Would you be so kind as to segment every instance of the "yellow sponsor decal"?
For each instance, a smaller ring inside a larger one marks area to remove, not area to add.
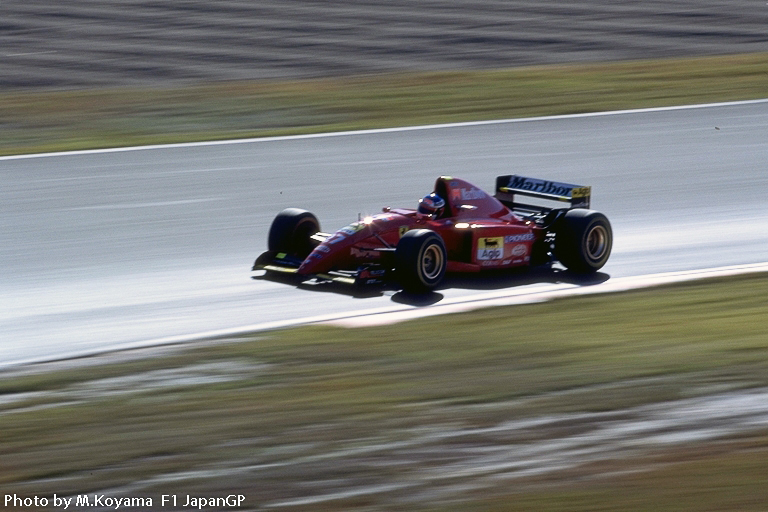
[[[405,225],[406,226],[400,226],[399,229],[399,236],[402,237],[408,230],[409,232],[409,226]]]
[[[504,242],[504,237],[482,237],[478,239],[478,249],[503,248]]]
[[[478,239],[477,252],[477,260],[501,260],[504,256],[504,237],[483,237]]]
[[[572,195],[571,193],[572,198],[582,198],[590,196],[591,188],[592,187],[581,187],[577,188],[573,188],[572,191]]]

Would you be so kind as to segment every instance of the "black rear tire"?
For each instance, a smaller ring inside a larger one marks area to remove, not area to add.
[[[268,249],[277,253],[285,252],[303,259],[307,257],[317,244],[310,237],[321,230],[319,222],[315,215],[305,210],[297,208],[287,208],[279,213],[273,221],[269,231],[268,240]]]
[[[399,241],[395,251],[396,273],[399,282],[405,291],[413,293],[424,293],[432,290],[439,285],[445,274],[447,263],[447,254],[444,242],[438,234],[428,229],[419,229],[406,232]]]
[[[555,233],[555,256],[567,269],[580,273],[594,273],[604,266],[611,254],[613,236],[610,223],[605,215],[597,211],[582,209],[569,210],[559,221]]]

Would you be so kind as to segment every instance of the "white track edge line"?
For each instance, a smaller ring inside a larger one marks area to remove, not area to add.
[[[165,149],[185,148],[270,142],[361,135],[366,135],[463,127],[545,121],[647,113],[747,105],[768,103],[768,98],[762,99],[661,107],[654,107],[598,112],[544,116],[525,118],[516,118],[411,126],[308,134],[277,136],[224,140],[123,147],[55,152],[0,156],[0,161],[22,160],[27,159],[98,154]]]
[[[475,296],[447,300],[428,306],[405,306],[401,305],[307,317],[294,320],[267,322],[233,328],[142,341],[140,346],[163,344],[239,335],[302,325],[321,324],[335,324],[349,319],[405,312],[431,314],[443,314],[431,312],[443,309],[449,314],[448,308],[455,306],[471,305],[470,309],[479,309],[489,302],[513,299],[515,303],[540,302],[539,293],[548,294],[545,300],[569,296],[603,293],[613,293],[708,278],[763,272],[768,272],[768,262],[727,266],[713,268],[661,273],[610,279],[600,284],[584,286],[563,283],[558,289],[557,285],[547,286],[545,290],[503,290]]]
[[[103,349],[62,354],[51,359],[37,358],[15,361],[0,366],[0,371],[23,365],[66,360],[152,347],[157,347],[254,334],[280,329],[310,325],[332,325],[350,328],[386,325],[423,317],[463,312],[496,306],[530,304],[549,301],[560,298],[606,293],[616,293],[708,278],[734,276],[768,271],[768,262],[683,271],[678,271],[610,279],[600,284],[582,286],[565,283],[561,285],[546,285],[543,290],[502,290],[471,297],[452,299],[429,306],[405,306],[401,305],[308,317],[292,320],[266,322],[231,328],[158,338],[126,343]]]

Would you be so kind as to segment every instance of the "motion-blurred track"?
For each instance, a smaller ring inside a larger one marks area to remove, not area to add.
[[[207,332],[258,324],[281,325],[299,318],[328,316],[404,303],[406,307],[417,307],[392,289],[357,297],[336,288],[295,286],[250,278],[249,269],[255,256],[265,248],[267,228],[276,212],[289,205],[314,211],[327,231],[387,205],[412,206],[440,174],[456,175],[488,189],[497,175],[510,172],[593,186],[593,205],[611,218],[616,238],[613,255],[604,270],[604,278],[762,262],[768,253],[765,163],[768,159],[768,101],[396,130],[36,156],[0,158],[0,218],[2,277],[0,288],[0,365],[69,356],[176,339]],[[452,279],[429,301],[456,300],[506,288],[539,287],[570,281],[559,272],[522,275]]]

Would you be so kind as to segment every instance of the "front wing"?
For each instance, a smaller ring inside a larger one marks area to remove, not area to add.
[[[267,251],[258,257],[252,268],[252,272],[261,271],[295,278],[300,281],[315,284],[326,282],[335,282],[357,286],[383,284],[389,281],[391,270],[385,267],[377,265],[366,265],[354,270],[336,270],[314,275],[299,275],[298,270],[303,260],[285,253],[278,253]]]

